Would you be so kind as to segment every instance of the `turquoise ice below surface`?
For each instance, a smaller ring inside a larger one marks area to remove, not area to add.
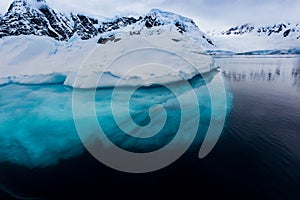
[[[60,84],[40,85],[30,85],[8,84],[0,88],[0,162],[13,164],[30,168],[43,167],[55,165],[60,161],[81,155],[85,150],[75,128],[72,111],[72,88],[64,86]],[[138,138],[127,135],[119,129],[114,120],[111,109],[112,88],[102,89],[96,89],[95,106],[99,122],[109,139],[122,148],[134,152],[149,152],[161,148],[170,142],[176,133],[180,122],[181,109],[175,96],[169,89],[159,86],[154,87],[145,87],[137,89],[132,96],[129,104],[130,114],[135,123],[141,126],[145,126],[150,122],[149,113],[149,108],[154,105],[160,104],[164,106],[168,116],[165,125],[161,131],[153,137],[147,138]],[[199,132],[204,136],[211,116],[210,103],[210,96],[204,80],[200,77],[195,77],[190,83],[198,99],[201,116]],[[220,72],[214,72],[205,76],[209,83],[213,81],[214,75]],[[82,90],[81,92],[83,97],[92,91],[89,90]],[[231,98],[228,94],[228,107],[230,107]],[[89,119],[90,116],[85,116],[84,111],[82,118]],[[121,90],[125,93],[130,88],[124,88]],[[181,87],[181,83],[177,83],[176,87]],[[188,139],[189,133],[186,133]],[[88,122],[86,127],[89,128]]]

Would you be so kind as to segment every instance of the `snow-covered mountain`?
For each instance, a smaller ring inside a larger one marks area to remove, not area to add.
[[[212,39],[209,38],[205,33],[200,30],[193,20],[174,13],[164,11],[157,9],[153,9],[144,16],[140,16],[139,18],[127,17],[117,17],[110,19],[106,19],[106,21],[100,23],[99,30],[100,35],[99,44],[109,40],[109,36],[119,32],[126,32],[132,35],[139,35],[142,33],[152,35],[159,34],[163,31],[177,32],[183,35],[192,39],[201,46],[206,49],[213,48],[215,45]]]
[[[81,14],[71,14],[71,17],[74,22],[73,32],[79,36],[82,40],[87,40],[97,36],[98,32],[97,28],[94,26],[97,26],[98,22],[98,20]]]
[[[216,36],[223,35],[228,35],[226,36],[234,35],[238,35],[251,34],[255,35],[264,36],[279,35],[283,37],[291,37],[296,39],[300,39],[300,27],[299,23],[294,24],[290,23],[278,23],[280,24],[276,24],[269,26],[256,26],[252,24],[244,24],[239,26],[233,27],[225,31],[219,32],[212,32],[212,36],[218,35]]]
[[[76,33],[84,39],[87,39],[97,35],[96,28],[92,25],[97,24],[97,20],[92,19],[88,17],[81,15],[76,15],[72,14],[72,18],[62,13],[58,13],[46,4],[45,0],[37,0],[33,1],[21,0],[14,0],[0,22],[0,38],[7,36],[29,35],[46,36],[51,37],[57,40],[64,41],[68,40]]]
[[[34,35],[46,35],[54,38],[60,40],[64,40],[69,39],[72,35],[72,24],[64,15],[57,13],[46,5],[44,1],[36,1],[35,5],[31,5],[25,0],[15,0],[10,6],[7,12],[3,17],[0,23],[0,37],[8,36],[27,35],[33,34]]]
[[[57,12],[48,6],[45,0],[14,0],[0,22],[0,38],[7,36],[29,35],[48,36],[60,41],[67,41],[74,35],[78,35],[81,39],[86,40],[94,37],[100,34],[106,35],[106,33],[112,34],[119,30],[128,26],[131,26],[131,33],[138,32],[145,28],[150,29],[153,27],[159,27],[162,29],[168,28],[192,37],[206,47],[214,46],[213,41],[207,37],[204,33],[200,31],[196,24],[192,20],[176,14],[155,9],[152,10],[147,14],[136,18],[127,16],[118,16],[112,19],[99,20],[80,14],[76,14],[72,13],[69,15]]]
[[[154,9],[142,16],[120,15],[113,18],[102,18],[96,19],[85,15],[72,13],[68,14],[60,13],[49,7],[44,0],[14,0],[0,23],[0,57],[1,61],[0,68],[0,85],[12,82],[27,84],[60,83],[74,87],[82,88],[101,87],[102,85],[94,85],[93,81],[98,79],[104,72],[104,86],[113,86],[118,79],[123,79],[124,73],[137,65],[142,67],[145,61],[157,67],[137,72],[124,76],[125,85],[149,85],[176,81],[184,79],[188,80],[201,72],[208,72],[214,68],[213,59],[204,53],[204,49],[214,48],[214,42],[202,32],[192,20],[174,13]],[[116,58],[127,53],[131,58],[116,66],[107,68]],[[172,67],[173,71],[163,70],[161,64]],[[80,67],[87,57],[93,55],[84,65],[82,69]],[[136,49],[140,50],[133,55],[130,54]],[[74,81],[77,74],[77,82]],[[179,58],[183,56],[185,60]]]
[[[273,50],[271,51],[264,51],[266,54],[267,52],[274,53],[279,53],[296,52],[300,47],[300,23],[280,23],[272,25],[256,25],[249,23],[237,26],[236,26],[224,31],[208,31],[207,34],[214,38],[218,49],[237,52],[247,52],[249,53],[255,51],[258,53],[262,50]]]

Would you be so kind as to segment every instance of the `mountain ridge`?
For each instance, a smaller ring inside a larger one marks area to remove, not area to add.
[[[217,45],[217,50],[223,50],[223,53],[227,54],[226,51],[230,51],[236,53],[241,53],[249,55],[253,54],[257,55],[261,53],[262,54],[299,54],[300,44],[300,23],[294,22],[288,22],[284,23],[279,23],[268,25],[259,25],[251,23],[247,23],[240,25],[231,27],[224,31],[218,31],[214,30],[205,32],[206,34],[213,38]],[[222,51],[216,51],[212,53],[220,54]]]
[[[174,13],[164,11],[157,9],[153,9],[146,14],[135,18],[135,17],[124,15],[109,19],[103,20],[93,18],[83,14],[76,14],[74,13],[66,14],[58,12],[48,6],[45,0],[14,0],[11,4],[7,12],[5,13],[0,21],[0,38],[11,36],[28,35],[47,36],[59,41],[67,41],[75,35],[77,35],[83,40],[87,40],[97,36],[104,39],[112,35],[117,31],[123,31],[122,29],[126,28],[126,31],[139,32],[143,29],[168,29],[171,31],[177,31],[182,34],[184,34],[198,41],[205,46],[214,46],[213,41],[204,34],[193,21],[193,20]],[[128,29],[129,25],[131,30]]]
[[[295,23],[287,22],[285,23],[280,23],[269,25],[255,25],[252,23],[246,23],[241,25],[235,26],[232,27],[224,31],[209,31],[210,35],[215,36],[233,36],[233,35],[237,36],[247,34],[252,34],[260,36],[265,36],[280,35],[283,37],[287,37],[291,36],[297,38],[295,39],[300,39],[300,23]]]

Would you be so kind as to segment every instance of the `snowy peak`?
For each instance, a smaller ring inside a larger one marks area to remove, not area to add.
[[[217,33],[216,32],[211,35],[218,35],[231,36],[235,35],[236,36],[240,36],[246,34],[250,34],[260,36],[271,36],[275,35],[283,37],[283,38],[288,37],[292,37],[298,39],[300,38],[300,27],[298,23],[294,24],[290,23],[280,23],[272,25],[256,26],[252,24],[245,24],[238,26],[233,27],[225,31]]]
[[[68,40],[73,34],[73,29],[71,21],[64,15],[59,13],[56,13],[53,9],[49,8],[46,4],[44,4],[40,6],[39,11],[45,16],[48,21],[48,26],[49,30],[53,29],[53,32],[57,35],[53,35],[53,37],[59,40]]]
[[[282,36],[283,37],[294,37],[297,39],[299,39],[300,37],[300,28],[298,23],[294,25],[295,24],[287,23],[285,24],[283,23],[275,25],[271,26],[264,26],[260,27],[256,30],[259,35],[267,35],[269,36],[273,34],[278,34]]]
[[[254,30],[254,26],[253,26],[250,24],[245,24],[238,26],[230,28],[230,29],[226,31],[221,33],[223,36],[224,34],[229,35],[233,34],[236,35],[242,35],[246,33],[250,33]]]
[[[115,34],[119,32],[127,32],[131,35],[138,35],[142,34],[149,35],[155,35],[165,31],[177,32],[185,36],[193,39],[200,44],[205,47],[211,47],[215,45],[197,26],[193,21],[193,20],[174,13],[164,11],[157,9],[153,9],[145,15],[138,18],[123,16],[119,16],[109,20],[100,23],[99,31],[100,35],[99,43],[105,43]]]
[[[3,17],[0,23],[0,38],[6,36],[31,35],[36,35],[40,36],[44,35],[52,37],[58,40],[67,40],[72,36],[73,32],[71,23],[65,15],[57,13],[52,9],[47,6],[45,1],[35,1],[30,4],[25,0],[15,0],[10,6],[7,12]]]
[[[99,28],[98,30],[100,34],[103,33],[113,31],[136,23],[142,19],[142,17],[141,17],[137,19],[133,17],[130,17],[122,16],[120,17],[116,17],[113,19],[105,21],[101,23]]]
[[[216,45],[219,50],[229,51],[237,53],[258,54],[278,54],[295,53],[299,52],[300,40],[300,27],[298,23],[292,23],[289,22],[285,23],[278,23],[270,25],[256,25],[249,23],[237,26],[230,28],[225,31],[210,31],[206,33],[213,37],[216,42]]]
[[[21,14],[24,13],[28,12],[28,9],[32,8],[36,8],[38,9],[43,6],[46,6],[46,1],[44,0],[14,0],[11,4],[8,10],[8,12]]]
[[[44,18],[43,17],[41,13],[36,10],[31,8],[25,0],[15,0],[10,6],[7,12],[3,17],[0,23],[0,37],[8,36],[13,35],[19,35],[27,33],[30,34],[36,33],[34,34],[39,35],[46,34],[47,30],[43,30],[44,26],[46,26],[46,22],[40,19]]]
[[[152,9],[144,18],[142,21],[145,24],[143,25],[149,29],[153,27],[158,27],[163,26],[168,27],[170,31],[177,31],[180,33],[192,38],[198,42],[199,42],[205,47],[206,47],[210,48],[215,46],[213,41],[206,36],[198,27],[192,19],[183,16],[170,12],[164,11],[157,9]]]
[[[116,30],[133,24],[137,25],[132,28],[134,29],[143,28],[145,27],[149,29],[153,28],[154,27],[166,27],[168,26],[181,33],[196,30],[198,30],[198,28],[192,19],[187,18],[176,14],[174,13],[164,11],[157,9],[152,9],[150,12],[145,15],[138,18],[123,16],[116,17],[110,20],[108,20],[104,22],[102,22],[99,28],[99,33],[102,33]]]
[[[198,28],[191,18],[190,19],[174,13],[164,11],[157,9],[152,9],[144,18],[145,25],[147,28],[151,28],[155,26],[169,25],[173,25],[176,26],[177,30],[181,33],[194,30]]]
[[[17,0],[13,1],[8,10],[8,12],[21,13],[19,14],[26,12],[28,7],[28,4],[26,0]]]
[[[47,5],[45,0],[41,0],[14,0],[0,22],[0,38],[7,36],[30,35],[44,36],[48,36],[60,41],[67,41],[76,33],[80,38],[84,40],[92,38],[98,34],[97,30],[94,25],[98,23],[98,21],[88,17],[81,15],[72,14],[71,17],[61,13],[58,13]]]

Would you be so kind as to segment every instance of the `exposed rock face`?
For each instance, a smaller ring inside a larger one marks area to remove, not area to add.
[[[76,32],[78,36],[80,36],[81,39],[86,40],[87,40],[93,37],[97,36],[98,32],[96,27],[94,26],[98,24],[98,20],[82,15],[78,14],[76,15],[72,14],[72,19],[74,22],[74,32]]]
[[[111,21],[106,22],[102,22],[98,30],[100,34],[101,33],[102,33],[110,31],[119,29],[135,23],[141,20],[141,16],[139,19],[136,19],[132,17],[119,17],[121,18],[117,18]]]

